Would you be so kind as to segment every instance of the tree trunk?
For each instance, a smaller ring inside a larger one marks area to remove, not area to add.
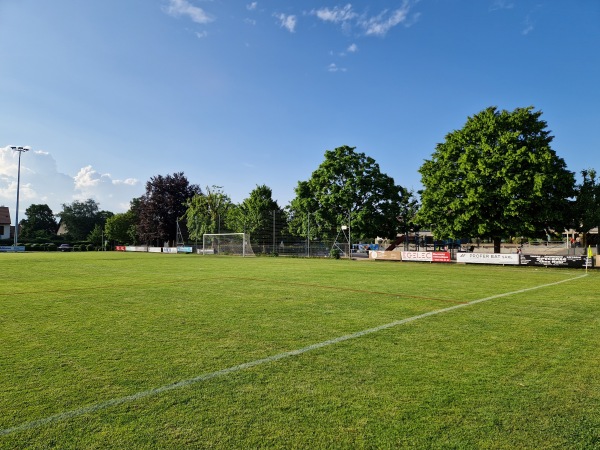
[[[494,253],[500,253],[501,251],[501,238],[499,237],[494,237],[493,239],[494,249]]]

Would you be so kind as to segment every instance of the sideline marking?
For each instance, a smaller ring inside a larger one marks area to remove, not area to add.
[[[111,407],[120,405],[180,388],[264,364],[299,355],[314,350],[381,331],[424,318],[495,299],[522,293],[571,281],[586,277],[587,273],[576,277],[546,284],[495,295],[451,306],[446,308],[435,310],[343,336],[307,346],[302,348],[281,353],[241,364],[181,381],[129,395],[86,406],[8,428],[0,430],[0,436],[41,427],[45,425],[91,413]]]

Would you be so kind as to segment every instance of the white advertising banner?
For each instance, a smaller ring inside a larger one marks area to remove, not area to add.
[[[163,253],[168,253],[175,254],[179,253],[177,251],[177,247],[163,247],[162,250]]]
[[[148,252],[147,247],[143,246],[126,246],[125,249],[128,252]]]
[[[160,247],[148,247],[148,252],[155,253],[160,253],[162,252],[162,248]]]
[[[460,252],[456,254],[456,261],[460,263],[494,264],[505,265],[520,265],[520,254],[507,254],[485,253],[466,253]]]

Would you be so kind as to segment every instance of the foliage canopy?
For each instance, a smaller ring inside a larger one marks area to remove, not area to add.
[[[212,188],[206,186],[206,194],[198,193],[196,194],[186,202],[186,210],[185,214],[188,231],[191,239],[202,240],[204,234],[221,232],[221,223],[231,205],[231,199],[225,194],[220,186],[212,186]]]
[[[325,152],[325,160],[312,174],[309,180],[299,182],[295,190],[296,194],[290,205],[290,229],[297,234],[306,236],[307,231],[305,225],[308,214],[314,223],[311,228],[320,228],[321,237],[335,236],[342,225],[350,226],[352,234],[358,238],[371,239],[377,236],[395,237],[400,227],[399,218],[406,214],[407,209],[415,203],[411,194],[403,187],[395,184],[394,179],[381,172],[379,166],[374,159],[363,154],[355,152],[355,147],[343,146]]]
[[[569,220],[570,200],[574,193],[574,174],[567,170],[564,160],[556,155],[550,144],[553,138],[547,128],[546,122],[540,119],[541,111],[534,111],[532,107],[518,108],[511,112],[490,107],[467,119],[463,128],[449,133],[444,142],[437,145],[431,159],[425,161],[419,170],[424,188],[421,194],[421,206],[416,219],[422,224],[432,225],[436,238],[489,237],[494,239],[495,251],[499,251],[501,239],[513,236],[545,236],[549,229],[562,230]]]
[[[111,212],[99,210],[99,205],[94,199],[88,199],[85,201],[79,201],[77,200],[70,204],[63,204],[63,211],[57,215],[66,228],[68,237],[74,240],[85,240],[94,229],[97,224],[103,227],[107,219],[114,214]]]
[[[34,238],[38,237],[47,238],[54,236],[57,230],[57,224],[53,213],[49,206],[45,204],[31,204],[25,211],[26,219],[23,219],[20,223],[21,227],[20,236],[24,238]]]
[[[164,176],[160,175],[151,178],[146,184],[146,192],[140,199],[137,209],[139,219],[138,228],[138,233],[141,239],[147,243],[155,242],[161,244],[168,241],[175,242],[177,233],[177,221],[183,217],[187,209],[186,202],[201,191],[197,185],[190,184],[182,171],[171,175]]]

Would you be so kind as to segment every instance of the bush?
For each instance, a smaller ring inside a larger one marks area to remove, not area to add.
[[[57,251],[57,245],[53,243],[48,243],[46,246],[46,250],[49,251]]]
[[[340,249],[336,247],[332,247],[329,253],[329,256],[334,259],[340,259],[341,255]]]

